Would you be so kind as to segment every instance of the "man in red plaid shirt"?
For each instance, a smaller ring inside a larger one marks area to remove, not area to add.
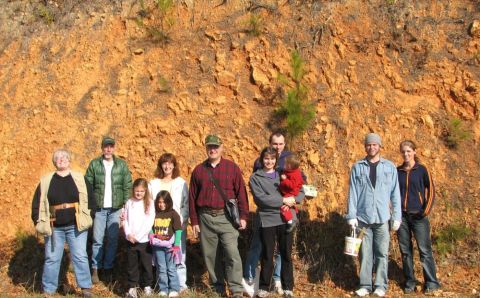
[[[243,287],[242,282],[242,263],[238,248],[238,242],[239,230],[244,230],[249,212],[246,189],[240,168],[232,161],[222,158],[223,146],[221,139],[215,135],[208,135],[205,140],[206,150],[208,159],[196,166],[191,175],[189,195],[190,218],[193,229],[194,237],[200,236],[200,241],[205,263],[212,283],[219,294],[225,294],[224,283],[226,278],[233,298],[242,298]],[[222,188],[227,199],[237,198],[240,216],[240,227],[236,230],[224,213],[225,202],[220,193],[216,188],[212,179],[217,181],[218,186]]]

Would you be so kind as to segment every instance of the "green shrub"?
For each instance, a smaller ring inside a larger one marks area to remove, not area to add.
[[[156,0],[150,5],[145,4],[145,0],[140,0],[140,9],[137,13],[138,17],[134,20],[138,26],[144,29],[147,35],[153,42],[165,44],[171,40],[169,35],[171,27],[175,24],[175,19],[169,14],[173,6],[173,0]]]
[[[264,23],[263,19],[260,15],[252,13],[252,15],[251,13],[247,22],[247,33],[248,33],[254,36],[260,36],[262,32],[264,27]]]
[[[304,61],[298,52],[296,50],[291,53],[291,78],[294,83],[289,83],[285,76],[279,75],[278,79],[290,87],[287,91],[286,99],[282,102],[279,108],[275,112],[277,116],[281,119],[283,127],[287,134],[290,144],[295,145],[294,140],[305,132],[315,116],[315,107],[313,103],[309,101],[308,94],[308,87],[303,83],[305,74],[304,65]]]
[[[453,252],[455,247],[456,243],[464,239],[468,236],[472,234],[471,229],[463,225],[459,224],[450,224],[440,230],[435,236],[435,246],[437,251],[441,256],[445,256],[445,255]]]
[[[454,118],[450,120],[450,121],[447,128],[447,133],[445,141],[447,146],[453,149],[457,148],[460,143],[466,140],[467,140],[471,139],[471,133],[467,130],[464,128],[464,124],[461,120],[457,118]]]
[[[46,6],[41,4],[37,9],[37,15],[46,23],[44,24],[51,25],[55,20],[55,18],[53,12]]]

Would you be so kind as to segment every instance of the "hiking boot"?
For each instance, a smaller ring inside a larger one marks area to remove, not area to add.
[[[91,289],[87,288],[85,288],[81,290],[82,296],[83,297],[92,297],[94,296],[92,292],[91,293]]]
[[[92,277],[91,275],[92,283],[94,284],[98,284],[100,281],[98,271],[98,269],[94,268],[92,270]]]

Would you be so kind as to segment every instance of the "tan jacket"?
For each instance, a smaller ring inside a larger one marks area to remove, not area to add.
[[[70,172],[79,192],[79,205],[76,211],[76,223],[78,231],[82,231],[87,229],[92,226],[92,219],[90,215],[90,211],[88,208],[88,195],[84,177],[81,173],[72,171]],[[47,196],[51,180],[55,172],[51,172],[40,179],[40,192],[41,190],[39,209],[39,218],[37,223],[35,226],[37,232],[43,235],[48,236],[52,235],[52,228],[50,222],[50,208]]]

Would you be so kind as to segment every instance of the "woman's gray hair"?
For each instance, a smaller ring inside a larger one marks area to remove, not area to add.
[[[53,165],[56,166],[56,162],[58,158],[63,156],[67,158],[70,162],[71,160],[71,156],[69,152],[65,149],[58,149],[54,151],[52,158]]]

